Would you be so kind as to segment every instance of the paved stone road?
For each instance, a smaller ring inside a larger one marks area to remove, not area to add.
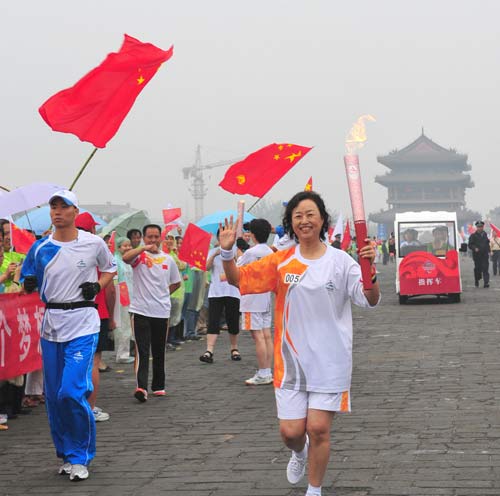
[[[492,280],[491,289],[473,288],[470,260],[463,263],[464,292],[461,304],[438,304],[433,300],[400,306],[394,291],[394,266],[380,267],[384,301],[377,311],[355,311],[355,343],[353,385],[353,413],[334,420],[332,454],[323,494],[341,496],[438,495],[470,496],[500,495],[500,344],[500,277]],[[134,384],[131,365],[115,366],[110,374],[103,374],[99,405],[111,414],[111,421],[98,424],[98,452],[87,481],[76,484],[56,475],[57,462],[50,439],[44,411],[40,406],[32,414],[10,422],[10,430],[0,433],[0,494],[100,495],[259,496],[303,496],[306,482],[294,488],[287,483],[284,470],[290,454],[279,440],[272,387],[246,387],[242,382],[254,372],[253,343],[247,334],[241,341],[242,363],[230,362],[227,336],[222,334],[212,366],[199,363],[198,356],[204,349],[203,342],[185,344],[182,350],[167,354],[169,393],[166,398],[153,398],[143,405],[132,398]]]

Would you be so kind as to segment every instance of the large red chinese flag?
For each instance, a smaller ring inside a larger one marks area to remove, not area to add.
[[[293,144],[279,144],[273,143],[251,154],[243,160],[232,165],[227,171],[223,179],[219,184],[223,189],[235,194],[249,194],[257,197],[261,197],[285,174],[302,158],[311,150],[311,148]]]
[[[163,209],[162,211],[164,223],[166,225],[177,219],[182,216],[181,208],[171,208],[167,209]]]
[[[15,249],[17,253],[27,254],[29,250],[36,240],[36,237],[30,232],[24,229],[19,228],[13,223],[11,223],[11,244]]]
[[[350,247],[352,240],[350,231],[350,227],[349,220],[347,220],[344,232],[341,243],[341,249],[345,251]]]
[[[169,59],[173,53],[173,47],[165,51],[149,43],[143,43],[132,37],[126,35],[119,52],[109,54],[104,61],[71,87],[57,93],[50,98],[40,107],[39,112],[48,125],[55,131],[75,134],[80,140],[92,143],[95,147],[103,148],[116,133],[137,97],[154,75],[162,63]]]
[[[211,235],[207,232],[195,225],[190,223],[186,229],[181,247],[178,255],[179,259],[187,263],[191,266],[196,267],[204,271],[206,270],[206,263],[211,239]]]

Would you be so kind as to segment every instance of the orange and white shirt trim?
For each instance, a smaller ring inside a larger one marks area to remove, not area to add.
[[[362,288],[360,266],[346,253],[328,246],[324,255],[318,260],[307,260],[300,255],[300,244],[287,250],[276,252],[262,259],[240,268],[239,286],[241,294],[258,293],[272,291],[276,292],[275,309],[274,365],[274,384],[277,388],[325,393],[343,392],[350,389],[352,368],[352,321],[351,302],[361,307],[370,307]]]

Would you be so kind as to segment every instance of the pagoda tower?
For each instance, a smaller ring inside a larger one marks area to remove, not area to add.
[[[466,172],[470,171],[471,167],[467,162],[467,155],[458,153],[452,149],[445,149],[427,137],[422,128],[422,133],[417,139],[401,150],[395,150],[386,155],[377,157],[377,161],[390,169],[389,173],[375,177],[375,181],[388,189],[387,202],[389,209],[370,214],[369,220],[385,226],[385,232],[392,232],[396,213],[412,211],[456,211],[459,226],[473,222],[480,218],[480,214],[466,209],[465,190],[474,186],[470,176]]]

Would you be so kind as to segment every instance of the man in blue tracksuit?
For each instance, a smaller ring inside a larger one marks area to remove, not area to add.
[[[49,199],[51,220],[55,229],[53,234],[39,240],[32,246],[22,267],[21,280],[26,292],[31,292],[38,288],[41,299],[47,304],[43,321],[41,342],[45,385],[46,405],[50,428],[57,456],[64,461],[58,472],[63,475],[69,475],[70,481],[88,479],[88,465],[95,455],[95,419],[87,399],[92,391],[91,374],[94,354],[99,336],[100,321],[94,300],[97,292],[111,282],[116,272],[116,265],[112,255],[103,240],[97,236],[77,229],[74,221],[79,212],[77,198],[70,190],[60,190]],[[102,272],[98,281],[97,267]]]

